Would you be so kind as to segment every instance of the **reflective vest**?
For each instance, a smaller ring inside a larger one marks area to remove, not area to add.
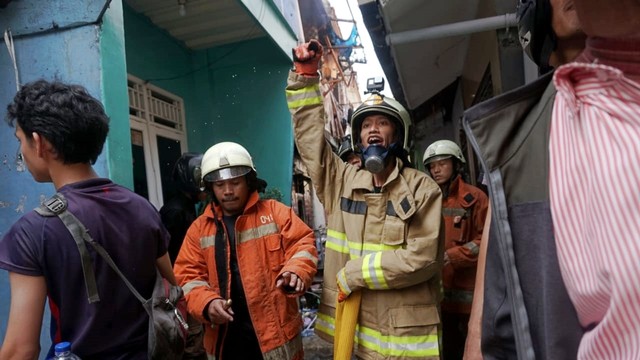
[[[284,272],[291,272],[300,277],[308,289],[316,272],[317,254],[313,232],[290,208],[274,200],[261,200],[255,191],[250,197],[244,211],[235,222],[235,233],[238,265],[250,315],[264,359],[303,359],[301,334],[302,320],[298,308],[298,295],[286,294],[275,287],[276,279]],[[203,315],[207,310],[207,306],[213,299],[230,298],[231,271],[228,260],[230,249],[226,246],[226,293],[221,295],[215,253],[217,227],[213,216],[217,216],[222,225],[222,210],[212,203],[198,219],[189,228],[174,267],[175,275],[185,294],[189,313],[205,325],[204,346],[209,358],[215,358],[219,336],[224,336],[224,327],[214,325]]]
[[[374,191],[372,174],[344,163],[324,140],[324,112],[318,79],[301,76],[291,73],[286,93],[294,124],[294,130],[297,147],[318,195],[328,213],[327,236],[325,250],[323,290],[315,332],[324,339],[332,342],[335,330],[335,311],[337,295],[336,277],[339,271],[345,269],[345,286],[354,291],[361,291],[362,298],[355,336],[355,356],[367,359],[397,359],[406,358],[439,359],[440,355],[438,334],[440,321],[439,310],[443,248],[441,204],[441,193],[437,184],[425,174],[413,169],[403,168],[401,160],[396,160],[396,166],[379,193]]]

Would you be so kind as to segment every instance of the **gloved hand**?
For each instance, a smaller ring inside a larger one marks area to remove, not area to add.
[[[348,286],[346,279],[346,272],[344,268],[338,272],[337,276],[338,298],[338,302],[342,302],[346,300],[351,293],[352,292],[350,288]]]
[[[300,45],[293,49],[293,55],[295,71],[297,74],[305,76],[318,76],[317,69],[318,71],[318,65],[323,53],[323,46],[316,40],[314,39],[306,43]]]

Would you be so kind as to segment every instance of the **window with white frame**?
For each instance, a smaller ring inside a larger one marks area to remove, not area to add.
[[[171,176],[175,162],[186,150],[186,139],[184,105],[182,98],[156,86],[148,84],[132,75],[128,75],[128,86],[129,108],[131,131],[131,144],[133,160],[134,191],[150,200],[158,209],[177,191],[172,181]]]

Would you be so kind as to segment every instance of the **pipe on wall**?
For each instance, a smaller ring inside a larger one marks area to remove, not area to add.
[[[418,41],[436,39],[454,36],[466,35],[479,32],[511,27],[517,24],[516,13],[508,13],[503,15],[441,25],[396,33],[392,33],[386,36],[386,42],[389,46],[409,43]]]

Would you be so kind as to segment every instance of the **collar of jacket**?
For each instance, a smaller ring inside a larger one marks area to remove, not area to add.
[[[447,194],[447,197],[454,196],[456,196],[461,186],[461,183],[463,183],[463,181],[460,174],[458,174],[450,183]]]
[[[218,206],[212,201],[210,206],[206,208],[203,214],[209,218],[214,218],[214,213],[218,219],[221,219],[223,215],[222,209],[219,204]],[[258,192],[254,191],[249,197],[244,209],[241,215],[248,213],[260,200]]]
[[[358,176],[353,181],[352,189],[366,190],[373,193],[374,187],[373,174],[365,169],[363,169],[357,172]],[[393,170],[389,175],[382,187],[384,188],[386,187],[399,176],[400,172],[403,167],[402,161],[396,158],[396,165]]]
[[[549,72],[530,83],[501,95],[480,103],[464,112],[463,124],[470,142],[480,159],[485,171],[490,172],[501,166],[510,159],[520,147],[537,121],[538,116],[530,113],[535,107],[539,112],[545,107],[539,104],[541,99],[550,94],[547,101],[552,101],[554,97],[555,87],[549,86],[554,72]],[[523,121],[528,118],[533,121]]]

